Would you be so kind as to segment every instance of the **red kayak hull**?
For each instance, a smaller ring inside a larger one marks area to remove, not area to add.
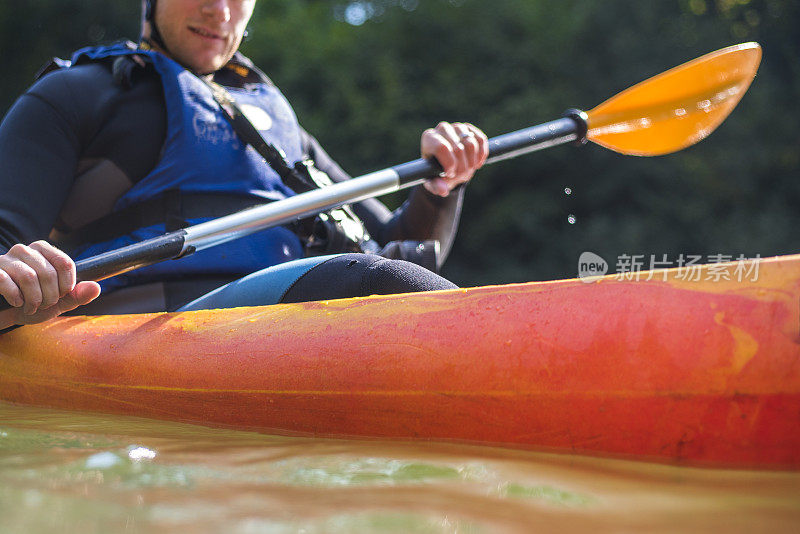
[[[800,255],[763,260],[739,281],[730,265],[729,280],[715,280],[715,266],[705,266],[692,281],[676,270],[639,273],[639,281],[608,276],[589,284],[581,280],[520,284],[438,292],[184,313],[61,318],[0,336],[0,398],[17,403],[134,415],[283,434],[329,437],[445,440],[722,467],[800,469]]]

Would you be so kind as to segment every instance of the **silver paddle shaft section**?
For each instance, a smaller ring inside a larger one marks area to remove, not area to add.
[[[392,167],[343,182],[338,183],[268,204],[252,208],[213,220],[186,228],[185,233],[182,255],[212,247],[253,233],[268,228],[277,226],[320,213],[343,205],[394,192],[401,188],[399,175]],[[407,187],[415,184],[409,183],[402,186]]]
[[[439,174],[443,168],[433,159],[419,159],[413,161],[319,189],[186,228],[182,255],[212,247],[267,228],[287,223],[347,204],[386,194],[418,184]],[[580,139],[580,121],[571,116],[489,139],[489,156],[487,163],[499,161],[537,150]]]

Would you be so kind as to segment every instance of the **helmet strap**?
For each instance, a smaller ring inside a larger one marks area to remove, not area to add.
[[[149,38],[142,39],[156,45],[164,51],[169,52],[168,48],[158,27],[155,19],[156,5],[156,0],[146,0],[145,5],[145,19],[149,24],[151,29]]]

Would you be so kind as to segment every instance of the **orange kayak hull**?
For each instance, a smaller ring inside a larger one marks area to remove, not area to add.
[[[689,277],[677,270],[638,273],[638,280],[609,276],[592,281],[572,280],[270,306],[178,313],[60,318],[41,325],[24,327],[0,336],[0,399],[33,405],[124,414],[283,434],[327,437],[443,440],[720,467],[798,469],[800,460],[800,256],[786,256],[749,265],[748,279],[737,279],[731,263],[727,281],[719,276],[719,265],[702,267]]]

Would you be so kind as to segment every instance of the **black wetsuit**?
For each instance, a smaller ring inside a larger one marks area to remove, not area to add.
[[[157,74],[150,67],[134,70],[128,87],[114,79],[109,64],[94,63],[56,71],[46,75],[17,100],[4,119],[0,128],[0,252],[5,253],[13,244],[51,238],[81,227],[110,213],[116,199],[150,172],[159,160],[166,131],[166,115],[162,86]],[[463,189],[442,199],[418,187],[413,189],[407,202],[393,213],[374,198],[353,206],[372,236],[381,244],[396,240],[439,240],[444,255],[450,249],[458,221]],[[360,273],[335,264],[315,268],[313,284],[295,284],[293,300],[347,296],[357,285],[369,293],[384,293],[455,287],[444,279],[411,270],[405,275],[392,275],[404,269],[376,258],[363,257]],[[311,135],[303,131],[303,145],[308,155],[336,182],[349,179],[348,175],[334,162]],[[173,308],[228,280],[209,279],[174,285],[167,307]],[[216,74],[215,80],[227,85],[248,82],[226,68]],[[238,53],[232,62],[249,68],[248,76],[264,76]]]

